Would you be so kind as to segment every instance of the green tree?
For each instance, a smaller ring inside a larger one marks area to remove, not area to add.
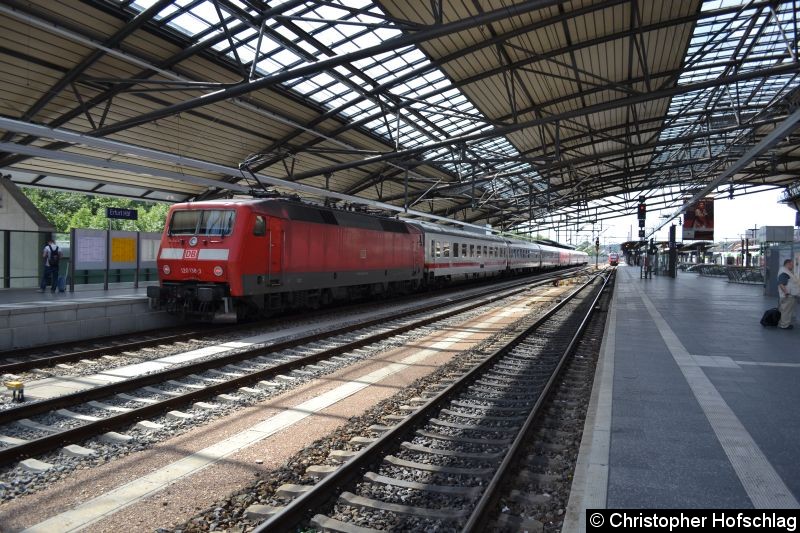
[[[22,188],[23,192],[54,226],[59,233],[66,233],[72,228],[107,229],[109,225],[105,209],[111,207],[138,210],[138,220],[117,220],[112,223],[112,229],[138,231],[160,232],[163,228],[169,204],[163,203],[149,203],[128,199],[92,196],[78,193],[61,192],[28,188]]]

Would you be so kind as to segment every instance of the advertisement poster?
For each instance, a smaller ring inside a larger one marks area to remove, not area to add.
[[[683,240],[702,240],[713,241],[714,235],[714,205],[713,198],[709,197],[698,200],[695,204],[690,205],[684,213],[683,229],[682,236]]]

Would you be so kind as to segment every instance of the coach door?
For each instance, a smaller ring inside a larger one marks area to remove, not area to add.
[[[282,251],[284,247],[284,236],[279,219],[268,217],[268,249],[269,253],[268,262],[268,286],[276,286],[281,285],[282,263]]]

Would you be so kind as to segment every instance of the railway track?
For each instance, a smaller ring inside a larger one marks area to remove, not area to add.
[[[496,503],[507,486],[512,467],[518,463],[526,436],[530,434],[539,411],[587,323],[606,284],[596,279],[587,283],[521,333],[497,342],[504,345],[488,354],[476,354],[470,370],[442,386],[442,390],[404,407],[406,414],[381,421],[370,428],[371,434],[354,438],[352,448],[332,451],[327,464],[308,471],[306,476],[323,478],[314,485],[289,485],[278,488],[275,495],[284,507],[264,511],[274,515],[256,528],[258,532],[291,530],[296,527],[349,532],[384,530],[479,531],[496,526]]]
[[[268,319],[262,321],[228,325],[204,324],[201,328],[194,324],[181,329],[170,328],[148,332],[113,336],[77,342],[72,341],[65,343],[21,349],[5,352],[0,360],[0,376],[8,376],[39,369],[46,369],[77,362],[91,361],[101,357],[107,357],[150,348],[189,342],[212,335],[222,336],[269,326],[277,323],[277,319]],[[568,275],[579,269],[562,270],[562,275]],[[511,282],[518,285],[531,282],[531,278],[521,281]],[[329,308],[318,313],[323,316],[333,313]],[[548,274],[536,277],[546,277],[553,274]],[[398,298],[396,302],[402,302],[403,298]]]
[[[526,282],[522,288],[503,289],[499,294],[474,303],[475,296],[410,311],[387,323],[385,319],[377,319],[370,323],[356,325],[269,346],[237,351],[224,356],[145,375],[120,382],[0,411],[0,466],[19,459],[40,455],[68,444],[77,442],[143,421],[140,425],[141,430],[156,429],[146,423],[147,419],[167,413],[167,417],[188,418],[187,413],[176,410],[192,405],[209,410],[217,409],[220,403],[243,401],[245,396],[257,397],[264,392],[312,374],[337,356],[477,308],[526,290],[532,283]],[[103,437],[124,444],[126,436],[111,433]],[[73,448],[68,453],[91,453]],[[550,280],[546,279],[534,284],[548,284]],[[216,404],[204,402],[213,397]],[[471,304],[463,304],[463,300],[472,300]],[[443,312],[445,306],[453,307]]]
[[[85,347],[88,342],[70,343],[60,345],[40,346],[7,352],[0,363],[0,375],[22,372],[85,360],[161,345],[183,342],[212,333],[219,334],[238,330],[229,326],[211,326],[211,328],[200,329],[195,326],[186,330],[176,332],[174,328],[162,331],[155,331],[138,333],[136,338],[129,334],[111,337],[107,337],[91,340],[92,347]]]

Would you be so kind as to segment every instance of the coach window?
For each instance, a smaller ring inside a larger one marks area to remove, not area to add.
[[[457,242],[453,242],[453,257],[459,257],[459,245]]]
[[[441,257],[441,243],[440,241],[436,241],[436,257]]]
[[[483,257],[488,257],[487,247],[485,244],[483,247]]]
[[[253,231],[253,236],[262,236],[266,235],[266,224],[264,216],[256,215]]]
[[[435,241],[431,240],[430,243],[430,257],[433,258],[435,257]]]
[[[462,254],[461,252],[462,257],[468,257],[468,245],[465,243],[463,243],[462,246]]]
[[[450,243],[448,242],[443,242],[443,256],[446,257],[450,257]]]

